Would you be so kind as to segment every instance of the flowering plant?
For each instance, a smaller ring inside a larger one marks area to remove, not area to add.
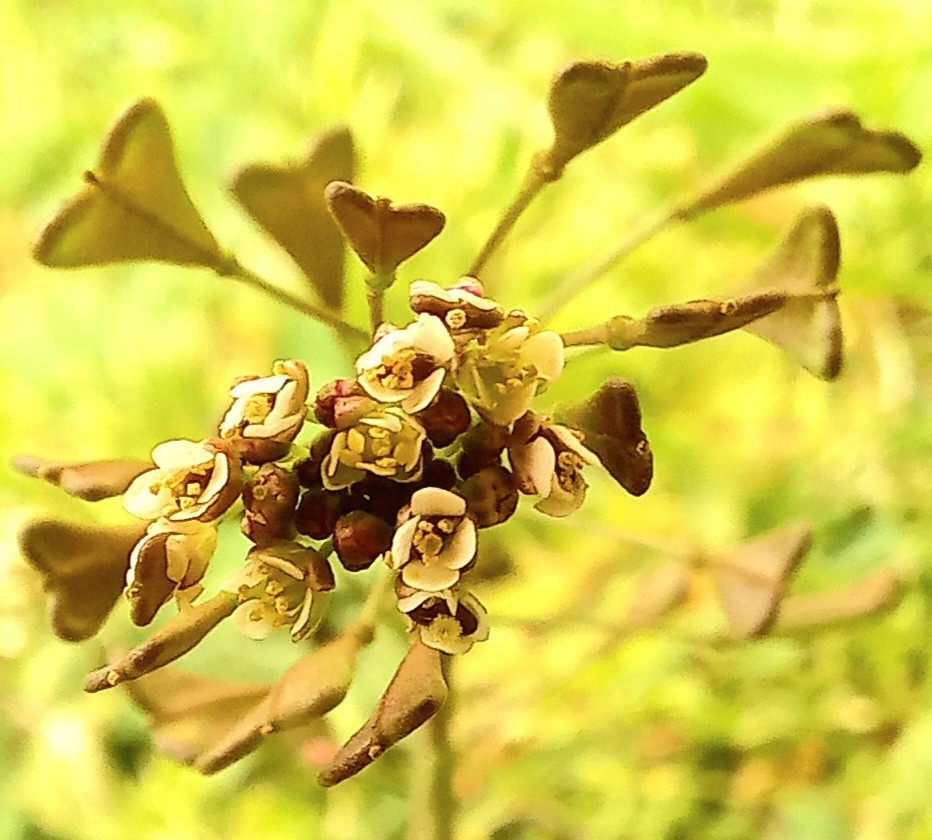
[[[612,377],[584,401],[544,412],[538,400],[572,362],[574,348],[675,347],[743,328],[783,347],[819,378],[831,381],[841,370],[838,224],[823,205],[805,209],[748,284],[734,295],[657,308],[640,319],[622,314],[560,334],[546,325],[551,315],[662,227],[805,177],[912,170],[920,160],[915,146],[899,133],[867,130],[850,111],[828,112],[796,124],[768,147],[621,242],[605,259],[556,286],[536,313],[514,309],[485,291],[486,264],[532,200],[579,155],[699,78],[707,65],[697,54],[670,54],[632,63],[576,62],[555,76],[548,101],[554,141],[533,158],[523,187],[463,277],[409,284],[410,323],[399,326],[384,321],[383,301],[402,264],[438,236],[446,220],[436,208],[372,197],[351,184],[355,154],[349,132],[337,129],[320,136],[305,160],[285,170],[295,183],[284,199],[269,167],[247,167],[232,186],[241,205],[294,257],[316,294],[312,301],[268,283],[219,246],[192,203],[176,166],[166,119],[157,103],[142,99],[119,118],[84,186],[41,232],[34,255],[47,266],[66,267],[144,259],[203,267],[266,292],[329,326],[355,359],[351,375],[323,385],[310,405],[311,374],[294,358],[231,383],[229,407],[205,441],[164,441],[152,451],[152,463],[112,461],[71,465],[23,457],[17,467],[88,500],[117,496],[141,525],[93,531],[46,520],[28,524],[20,537],[24,555],[50,580],[58,634],[75,641],[93,636],[123,593],[135,624],[146,625],[174,600],[178,610],[147,641],[89,675],[85,688],[92,692],[145,678],[187,653],[228,617],[252,640],[285,630],[299,644],[326,626],[322,641],[268,689],[235,697],[205,743],[192,740],[174,753],[203,772],[216,772],[251,751],[269,734],[317,720],[343,701],[359,654],[383,620],[382,595],[394,591],[394,618],[407,623],[409,648],[372,715],[321,768],[320,783],[333,786],[360,771],[436,714],[447,696],[449,660],[489,637],[489,616],[469,586],[472,571],[481,566],[480,531],[508,521],[525,495],[544,516],[567,518],[584,504],[590,471],[603,469],[628,493],[641,496],[651,484],[653,460],[633,385]],[[656,621],[683,601],[693,575],[711,570],[729,624],[738,635],[760,635],[793,610],[781,601],[786,582],[808,547],[808,530],[794,525],[746,542],[726,556],[686,565],[676,560],[645,584],[633,623]],[[213,555],[219,524],[236,517],[249,544],[243,567],[205,599],[201,583]],[[386,568],[354,620],[341,628],[327,624],[327,597],[345,578],[379,563]],[[368,330],[345,317],[342,267],[344,239],[367,268]],[[876,609],[892,599],[893,583],[868,602],[834,605],[839,616]]]

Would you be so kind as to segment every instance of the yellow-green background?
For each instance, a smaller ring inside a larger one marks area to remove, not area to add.
[[[7,470],[9,456],[24,451],[66,458],[144,456],[158,440],[207,435],[224,406],[228,381],[288,355],[306,360],[318,385],[349,369],[326,331],[250,291],[196,270],[147,265],[53,273],[29,262],[29,238],[91,163],[112,117],[140,95],[155,96],[169,115],[185,180],[210,226],[245,262],[301,292],[295,273],[231,203],[224,184],[238,164],[299,157],[311,133],[339,121],[352,125],[363,161],[359,184],[372,193],[436,205],[448,215],[445,233],[403,269],[403,277],[451,282],[466,268],[548,131],[542,100],[552,71],[574,58],[622,60],[672,50],[700,50],[711,61],[707,76],[572,165],[530,210],[488,275],[505,303],[531,310],[555,281],[608,248],[639,220],[787,121],[830,105],[851,106],[872,126],[900,128],[926,149],[932,139],[932,7],[923,0],[659,0],[314,2],[1,0],[0,5],[0,498],[0,838],[387,838],[404,836],[408,782],[405,748],[328,795],[293,750],[273,746],[217,777],[206,780],[151,753],[142,717],[121,694],[83,696],[81,674],[101,663],[98,646],[57,643],[44,622],[39,581],[16,557],[15,529],[42,509],[94,522],[118,519],[115,502],[91,509]],[[488,536],[512,556],[516,571],[503,583],[478,589],[492,614],[493,636],[461,662],[455,730],[462,838],[732,838],[897,840],[932,836],[932,688],[928,647],[932,627],[929,315],[904,317],[902,303],[930,307],[932,178],[921,168],[912,177],[813,182],[709,215],[648,244],[560,317],[559,327],[582,326],[619,311],[637,315],[654,305],[727,292],[745,277],[805,202],[828,202],[842,228],[847,370],[835,385],[815,382],[769,345],[741,333],[682,350],[592,356],[575,364],[546,401],[582,396],[613,372],[637,385],[656,462],[655,486],[639,500],[595,474],[586,511],[560,525],[529,512]],[[891,614],[841,630],[720,647],[702,641],[723,622],[712,603],[701,603],[666,630],[595,651],[627,606],[634,572],[662,560],[664,543],[721,549],[792,518],[811,522],[816,545],[794,584],[796,591],[826,589],[889,565],[909,581],[903,601]],[[201,672],[271,679],[293,655],[284,644],[254,645],[222,630],[190,658]],[[400,641],[388,638],[366,653],[358,683],[334,720],[343,736],[364,718],[400,656]],[[404,291],[392,290],[389,311],[404,318]],[[361,271],[353,264],[357,314],[362,318]],[[608,564],[618,569],[607,584],[591,581]],[[110,635],[126,637],[126,615],[117,616]],[[632,548],[625,535],[660,545]],[[570,600],[573,615],[550,619]],[[529,634],[520,617],[541,618]]]

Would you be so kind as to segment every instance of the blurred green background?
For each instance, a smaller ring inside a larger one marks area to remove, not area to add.
[[[31,264],[28,242],[61,198],[75,190],[111,120],[144,94],[159,99],[170,118],[185,182],[213,231],[249,265],[300,293],[296,272],[231,202],[225,183],[241,163],[298,158],[311,134],[338,121],[353,127],[364,164],[357,183],[371,193],[432,204],[448,215],[444,234],[403,268],[402,278],[452,282],[467,267],[524,173],[528,157],[550,138],[543,98],[553,70],[575,58],[623,59],[691,49],[709,56],[707,76],[575,163],[529,210],[487,274],[506,304],[532,310],[555,281],[610,248],[625,231],[791,120],[831,105],[851,106],[873,127],[899,128],[926,150],[932,140],[932,6],[923,0],[648,0],[629,5],[605,0],[326,2],[0,0],[0,344],[2,385],[0,460],[0,838],[387,838],[404,836],[408,799],[407,746],[329,794],[317,788],[306,753],[275,744],[215,778],[204,779],[152,752],[143,717],[122,694],[82,695],[82,675],[102,662],[99,644],[67,645],[53,639],[44,618],[40,580],[16,555],[15,529],[39,510],[104,523],[120,518],[117,502],[88,507],[8,470],[9,456],[24,451],[68,459],[147,455],[153,443],[172,437],[199,438],[217,422],[229,380],[286,356],[305,359],[318,386],[349,368],[327,331],[257,294],[197,270],[137,265],[56,273]],[[847,368],[837,384],[818,383],[771,346],[742,333],[674,351],[587,354],[545,399],[582,398],[611,373],[637,386],[655,459],[655,486],[639,500],[595,474],[586,510],[563,525],[529,511],[485,536],[512,567],[509,576],[477,589],[492,616],[492,638],[461,661],[454,733],[461,838],[726,838],[895,840],[932,837],[932,677],[930,673],[932,494],[931,176],[924,166],[911,176],[811,182],[713,213],[652,240],[561,315],[557,327],[584,326],[617,311],[639,316],[652,306],[726,293],[747,276],[805,202],[826,202],[839,217]],[[721,645],[722,616],[703,594],[664,630],[616,640],[613,628],[629,604],[635,572],[655,566],[672,549],[721,550],[792,518],[811,522],[816,544],[792,586],[795,593],[829,588],[890,567],[908,582],[902,602],[887,615],[802,636]],[[295,656],[285,645],[249,643],[222,629],[189,658],[200,672],[270,680]],[[357,685],[332,718],[340,736],[364,719],[400,656],[400,641],[386,638],[366,652]],[[405,318],[404,288],[390,292],[389,314]],[[122,612],[108,627],[109,639],[130,638]]]

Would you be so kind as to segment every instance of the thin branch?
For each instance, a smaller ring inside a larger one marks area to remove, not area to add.
[[[535,159],[529,168],[524,181],[520,190],[502,216],[470,268],[466,274],[477,278],[494,252],[502,243],[521,215],[545,185],[554,179],[547,170],[538,165]]]
[[[242,265],[234,256],[230,255],[229,259],[222,265],[214,269],[221,276],[228,276],[254,288],[282,303],[311,318],[319,321],[331,327],[348,343],[368,342],[369,336],[365,331],[347,321],[335,312],[294,295],[276,286]]]
[[[640,228],[636,228],[630,235],[626,236],[614,250],[601,260],[573,275],[556,285],[553,292],[538,311],[541,321],[549,320],[567,304],[643,243],[649,240],[676,219],[672,212],[668,212]]]

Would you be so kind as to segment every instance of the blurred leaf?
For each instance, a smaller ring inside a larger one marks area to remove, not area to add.
[[[591,396],[585,401],[561,408],[557,413],[559,420],[584,432],[584,444],[595,454],[612,477],[626,490],[633,495],[640,496],[649,488],[653,473],[653,459],[649,443],[641,427],[641,411],[633,385],[618,377],[611,377]]]
[[[231,186],[234,195],[255,221],[275,239],[296,262],[324,303],[333,310],[340,311],[344,301],[345,242],[328,208],[323,194],[327,184],[333,181],[353,182],[355,176],[356,156],[352,136],[347,126],[336,126],[316,136],[303,160],[281,166],[258,164],[246,166],[234,176]]]
[[[787,582],[810,547],[811,533],[807,525],[790,523],[741,545],[727,555],[712,561],[711,570],[716,588],[730,626],[735,634],[747,637],[757,636],[766,632],[775,620]]]
[[[85,186],[63,205],[41,232],[34,246],[34,256],[42,264],[54,267],[75,267],[133,260],[153,260],[185,265],[200,265],[215,269],[223,261],[218,245],[190,200],[177,169],[169,127],[161,108],[150,98],[137,102],[121,115],[105,139],[96,170],[84,173]]]
[[[839,310],[833,289],[840,263],[840,244],[836,219],[827,207],[816,205],[803,211],[774,253],[757,271],[751,283],[752,288],[777,290],[789,293],[791,297],[779,311],[747,325],[745,329],[784,349],[800,362],[807,370],[822,379],[831,380],[839,375],[842,364],[842,336]]]
[[[325,195],[329,208],[349,243],[362,261],[373,274],[380,277],[391,275],[401,263],[423,248],[442,231],[446,218],[439,210],[424,204],[395,205],[387,198],[374,199],[361,190],[347,183],[335,181],[326,188]]]
[[[121,526],[84,526],[57,520],[37,520],[25,524],[19,535],[19,545],[25,559],[45,576],[44,585],[50,596],[50,613],[54,632],[65,641],[82,641],[97,633],[124,589],[131,549],[145,532],[145,522]]]
[[[780,607],[774,630],[790,632],[833,624],[868,616],[893,607],[899,599],[900,593],[899,579],[895,572],[885,569],[863,579],[827,592],[792,596],[785,599]]]
[[[89,462],[55,462],[35,456],[15,456],[12,461],[13,468],[26,475],[42,479],[63,489],[66,493],[86,501],[97,501],[122,494],[136,477],[154,466],[151,462],[132,460],[109,460]]]
[[[712,300],[698,300],[676,305],[658,307],[652,310],[642,319],[635,319],[625,316],[616,316],[607,323],[608,343],[613,350],[626,350],[636,346],[667,348],[681,345],[716,336],[744,327],[753,321],[778,311],[786,302],[786,295],[776,291],[769,291],[741,296],[722,301]]]
[[[636,583],[633,597],[625,621],[626,626],[637,629],[652,627],[680,604],[686,595],[691,577],[691,571],[679,561],[671,561],[641,576]]]
[[[746,161],[678,208],[675,215],[685,219],[711,209],[746,199],[760,192],[808,178],[825,175],[846,175],[883,172],[906,173],[915,168],[921,160],[921,152],[908,138],[898,132],[866,130],[853,112],[845,110],[832,110],[798,122],[763,150]]]
[[[620,64],[597,61],[574,62],[558,73],[551,84],[548,107],[554,133],[553,145],[541,156],[541,161],[558,177],[567,163],[579,154],[605,140],[623,126],[668,98],[698,78],[707,68],[707,59],[696,53],[672,53]]]
[[[266,694],[269,686],[230,683],[198,675],[183,673],[167,668],[127,684],[127,689],[133,699],[149,717],[156,746],[159,751],[184,764],[192,764],[198,756],[211,747]]]
[[[312,651],[289,668],[278,682],[272,685],[264,696],[199,756],[196,762],[197,769],[208,774],[218,772],[256,749],[265,737],[279,731],[302,726],[332,710],[344,699],[354,675],[357,653],[371,638],[371,630],[361,625],[357,625],[330,642]]]

